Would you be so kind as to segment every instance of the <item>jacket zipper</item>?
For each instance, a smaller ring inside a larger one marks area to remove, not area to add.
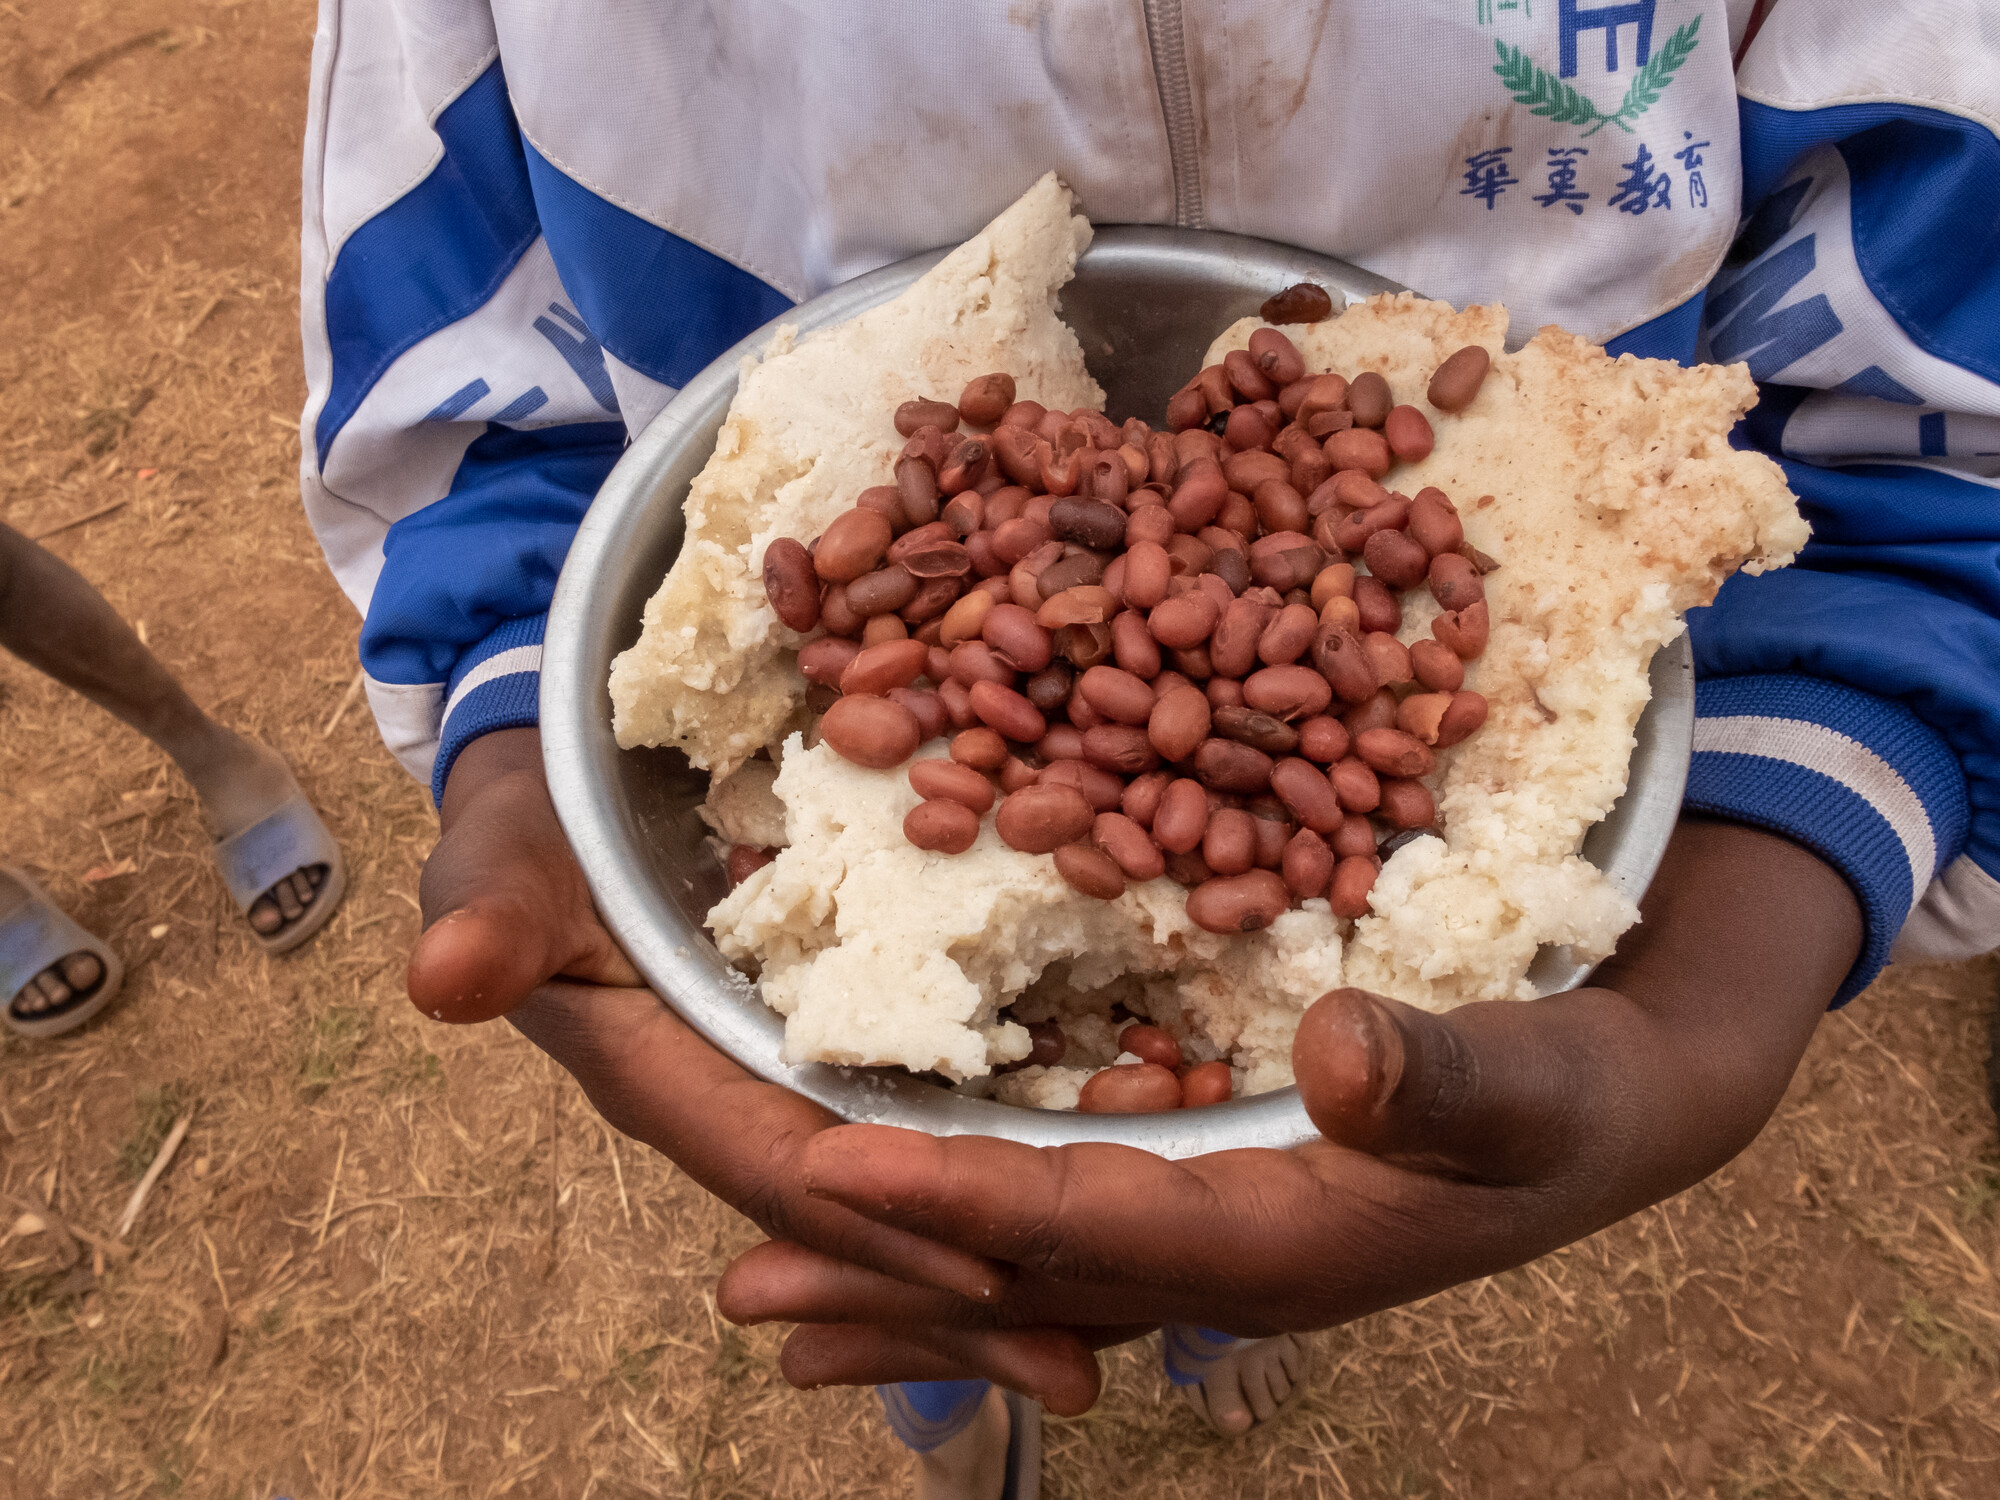
[[[1157,92],[1164,117],[1174,185],[1174,223],[1183,228],[1206,228],[1206,221],[1199,167],[1198,136],[1184,34],[1182,0],[1142,0]]]

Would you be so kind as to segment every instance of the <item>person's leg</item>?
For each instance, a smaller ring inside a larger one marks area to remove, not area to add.
[[[877,1387],[888,1422],[895,1435],[918,1456],[916,1500],[997,1500],[1004,1484],[1009,1428],[1006,1406],[1000,1391],[983,1380],[915,1382]]]
[[[199,796],[211,833],[222,838],[248,827],[289,792],[290,771],[278,754],[221,726],[204,714],[89,582],[54,555],[14,529],[0,523],[0,646],[96,703],[153,741],[173,759]],[[282,878],[251,907],[248,917],[256,931],[269,937],[301,917],[327,872],[316,865]]]
[[[1291,1397],[1305,1372],[1306,1346],[1302,1336],[1286,1334],[1266,1339],[1244,1339],[1192,1325],[1167,1324],[1163,1329],[1163,1360],[1168,1378],[1213,1428],[1224,1435],[1239,1436],[1270,1417]]]

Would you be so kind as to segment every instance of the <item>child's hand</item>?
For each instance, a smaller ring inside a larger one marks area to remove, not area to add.
[[[1247,1335],[1323,1327],[1517,1265],[1647,1206],[1709,1174],[1750,1142],[1777,1103],[1821,1012],[1859,952],[1859,908],[1844,881],[1812,855],[1783,840],[1739,826],[1690,822],[1680,828],[1636,928],[1594,988],[1535,1002],[1478,1004],[1436,1017],[1350,989],[1325,996],[1304,1020],[1293,1052],[1301,1091],[1326,1140],[1295,1151],[1239,1151],[1174,1163],[1119,1146],[1037,1149],[985,1138],[940,1139],[882,1127],[844,1126],[815,1135],[800,1163],[808,1190],[884,1224],[1020,1268],[999,1301],[980,1305],[857,1268],[797,1244],[767,1243],[736,1261],[720,1286],[719,1307],[737,1321],[798,1320],[783,1357],[786,1376],[805,1386],[982,1373],[1037,1391],[1083,1380],[1080,1349],[1126,1326],[1183,1320]],[[1049,1327],[1069,1327],[1078,1343],[1049,1345]]]
[[[771,1233],[921,1286],[944,1287],[973,1302],[995,1296],[1012,1272],[978,1257],[887,1227],[802,1192],[797,1157],[813,1134],[837,1123],[836,1117],[791,1091],[757,1080],[707,1044],[650,991],[600,921],[553,810],[544,777],[537,730],[499,731],[468,744],[451,771],[442,811],[443,833],[424,870],[421,886],[426,928],[412,956],[407,982],[413,1003],[433,1018],[468,1023],[503,1015],[573,1074],[612,1125],[670,1156],[694,1178]],[[1089,1358],[1069,1334],[1050,1334],[1034,1351],[1053,1340],[1074,1370]],[[1088,1390],[1071,1395],[1065,1409],[1083,1410],[1095,1396],[1094,1368]]]

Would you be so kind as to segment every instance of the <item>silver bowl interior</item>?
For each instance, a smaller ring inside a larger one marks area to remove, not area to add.
[[[556,590],[544,646],[540,710],[545,759],[554,804],[605,920],[656,991],[706,1038],[749,1070],[810,1097],[844,1119],[898,1125],[938,1134],[986,1134],[1039,1145],[1108,1140],[1176,1158],[1222,1149],[1292,1146],[1315,1135],[1295,1088],[1192,1111],[1133,1116],[1082,1115],[1020,1108],[960,1095],[900,1070],[788,1064],[781,1059],[782,1019],[762,1004],[753,985],[724,961],[704,928],[704,916],[727,887],[697,812],[708,781],[674,750],[619,750],[613,738],[607,681],[612,657],[636,640],[643,609],[682,546],[684,496],[708,458],[735,391],[740,359],[763,349],[780,321],[806,332],[840,322],[899,293],[946,254],[938,250],[879,270],[809,301],[729,350],[687,385],[631,445],[601,488],[570,550]],[[1134,414],[1155,421],[1217,333],[1280,288],[1304,279],[1319,282],[1339,303],[1400,287],[1345,263],[1279,244],[1208,232],[1133,227],[1100,229],[1061,300],[1115,421]],[[1688,765],[1693,717],[1691,662],[1684,637],[1655,655],[1651,703],[1640,721],[1627,793],[1586,839],[1583,853],[1636,900],[1654,875],[1677,815]],[[1579,985],[1590,972],[1562,949],[1541,953],[1529,978],[1544,995]]]

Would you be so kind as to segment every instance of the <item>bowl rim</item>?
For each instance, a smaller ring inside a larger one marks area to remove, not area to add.
[[[948,246],[881,267],[799,305],[738,341],[689,381],[628,445],[587,511],[560,572],[545,631],[540,686],[541,737],[550,795],[600,914],[655,993],[697,1032],[753,1074],[801,1093],[847,1121],[891,1124],[942,1135],[983,1133],[1041,1146],[1094,1141],[1130,1145],[1172,1158],[1243,1147],[1289,1147],[1318,1137],[1293,1086],[1197,1110],[1113,1117],[1034,1109],[961,1095],[899,1069],[785,1063],[779,1053],[784,1020],[764,1005],[753,983],[727,964],[706,931],[659,888],[630,848],[644,833],[619,791],[608,695],[609,658],[631,644],[628,622],[613,618],[612,587],[601,585],[636,525],[680,529],[687,486],[712,455],[714,435],[735,395],[742,360],[761,355],[782,326],[804,334],[836,324],[895,296],[951,252]],[[1693,736],[1692,662],[1684,632],[1655,653],[1651,671],[1652,697],[1640,722],[1625,795],[1585,839],[1585,853],[1635,902],[1653,877],[1678,814]],[[1314,279],[1349,302],[1401,286],[1331,257],[1251,237],[1149,226],[1098,227],[1077,268],[1169,269],[1243,278],[1247,270],[1275,289],[1293,280]],[[1527,976],[1539,994],[1553,994],[1584,982],[1593,967],[1558,949],[1545,949]]]

